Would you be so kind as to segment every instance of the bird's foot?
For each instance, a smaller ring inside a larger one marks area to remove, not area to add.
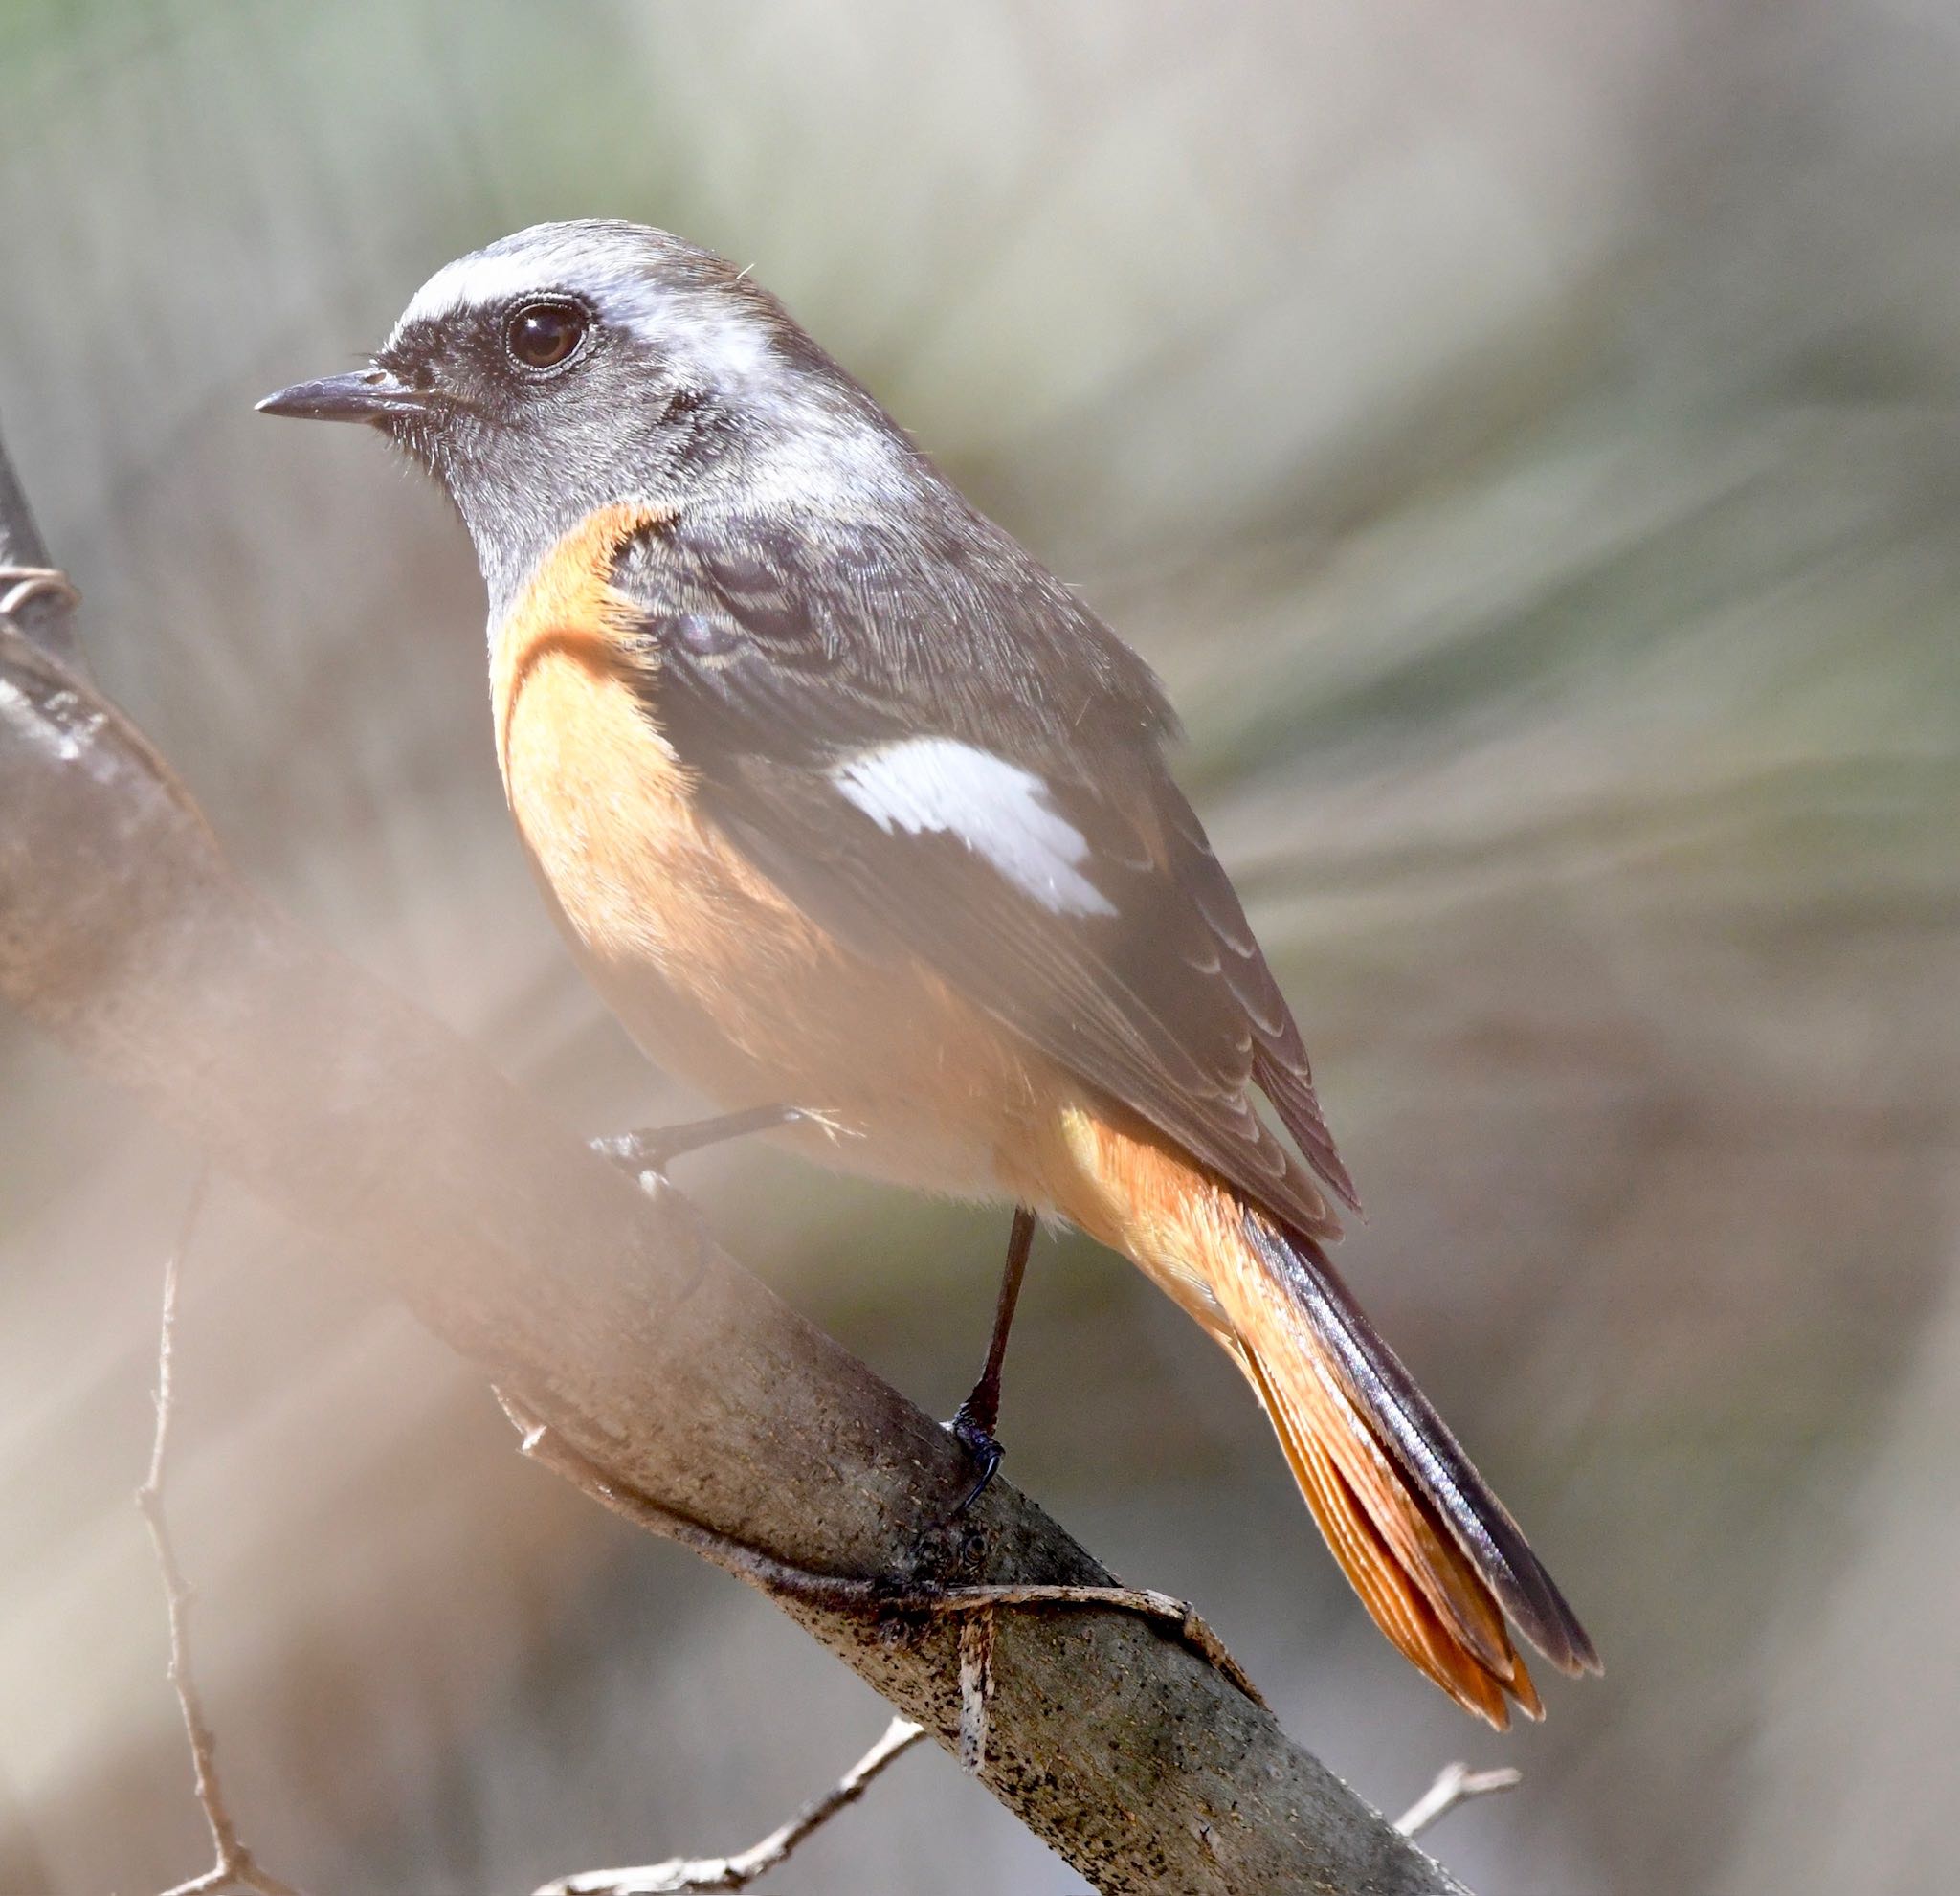
[[[627,1171],[651,1194],[664,1181],[666,1167],[678,1157],[734,1139],[802,1123],[813,1116],[794,1106],[770,1104],[667,1126],[646,1128],[592,1139],[590,1148]]]
[[[972,1507],[993,1480],[1007,1451],[993,1433],[998,1412],[978,1399],[977,1390],[944,1426],[965,1447],[978,1468],[977,1479],[952,1512],[955,1519]]]

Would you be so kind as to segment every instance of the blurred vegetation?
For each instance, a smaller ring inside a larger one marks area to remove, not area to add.
[[[315,926],[440,1011],[591,1131],[686,1111],[624,1044],[567,967],[509,838],[487,741],[479,587],[459,530],[367,439],[266,427],[256,395],[358,357],[441,260],[544,215],[643,216],[747,261],[961,480],[1163,669],[1192,729],[1181,768],[1283,971],[1371,1216],[1343,1251],[1350,1276],[1566,1581],[1609,1662],[1602,1685],[1553,1691],[1545,1731],[1480,1738],[1401,1667],[1342,1589],[1236,1375],[1143,1281],[1081,1243],[1043,1241],[1008,1377],[1010,1468],[1133,1579],[1192,1594],[1303,1737],[1378,1803],[1397,1808],[1452,1754],[1523,1765],[1526,1788],[1455,1817],[1437,1843],[1473,1887],[1518,1892],[1930,1891],[1960,1728],[1950,1419],[1960,1390],[1954,1156],[1960,1119],[1960,126],[1951,10],[1896,0],[1713,8],[1653,0],[1561,14],[1513,0],[1437,4],[797,4],[17,0],[0,21],[0,220],[10,236],[0,415],[53,546],[83,585],[98,672],[186,772],[239,859]],[[235,1801],[266,1860],[315,1889],[524,1890],[549,1871],[746,1841],[856,1754],[880,1723],[868,1695],[761,1605],[520,1468],[481,1389],[393,1312],[281,1266],[298,1239],[232,1192],[189,1270],[180,1522]],[[203,1860],[163,1664],[162,1609],[128,1494],[145,1459],[154,1295],[190,1159],[9,1020],[0,1020],[0,1892],[162,1887]],[[975,1367],[1005,1219],[830,1180],[746,1149],[692,1170],[732,1247],[927,1404],[949,1411]],[[799,1890],[1058,1891],[1070,1879],[943,1758],[918,1758],[796,1862]]]

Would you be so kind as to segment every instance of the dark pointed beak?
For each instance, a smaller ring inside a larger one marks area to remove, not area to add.
[[[267,396],[256,404],[257,412],[287,417],[383,424],[396,415],[425,412],[432,405],[429,395],[409,387],[389,370],[379,367],[298,384]]]

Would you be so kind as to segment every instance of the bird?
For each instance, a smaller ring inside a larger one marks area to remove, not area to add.
[[[1250,1383],[1333,1555],[1385,1636],[1452,1700],[1498,1728],[1544,1709],[1514,1633],[1568,1675],[1599,1670],[1594,1645],[1525,1536],[1359,1306],[1327,1255],[1358,1195],[1325,1118],[1301,1033],[1223,867],[1166,763],[1177,720],[1151,668],[1008,532],[969,504],[912,438],[746,271],[671,234],[619,220],[541,223],[445,264],[414,295],[368,367],[285,389],[257,405],[270,414],[374,424],[445,489],[475,546],[486,590],[496,757],[521,842],[575,961],[641,1048],[728,1111],[824,1163],[932,1193],[1015,1208],[988,1368],[954,1425],[991,1474],[1002,1355],[1037,1214],[1125,1254],[1223,1349]]]

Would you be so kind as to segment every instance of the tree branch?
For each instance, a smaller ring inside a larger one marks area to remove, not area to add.
[[[388,1287],[622,1494],[799,1572],[906,1595],[893,1611],[774,1591],[780,1605],[945,1747],[960,1746],[959,1617],[912,1607],[936,1586],[1110,1587],[1108,1573],[1028,1499],[998,1481],[957,1523],[946,1517],[965,1473],[963,1453],[941,1428],[724,1255],[690,1206],[671,1189],[650,1199],[437,1023],[306,936],[234,874],[194,802],[155,750],[73,670],[0,621],[0,991],[27,1015]],[[1400,1896],[1459,1886],[1358,1800],[1178,1630],[1109,1602],[1053,1612],[996,1612],[981,1782],[1100,1889],[1198,1892],[1305,1887]]]
[[[521,1401],[499,1389],[498,1398],[521,1437],[521,1450],[619,1515],[652,1531],[680,1542],[712,1563],[778,1599],[881,1620],[902,1615],[950,1617],[962,1623],[962,1679],[971,1670],[980,1687],[990,1690],[991,1658],[968,1659],[965,1648],[971,1621],[989,1622],[996,1608],[1095,1607],[1131,1613],[1166,1626],[1262,1709],[1265,1700],[1215,1633],[1189,1603],[1154,1590],[1105,1584],[1001,1583],[963,1585],[932,1581],[911,1587],[884,1575],[854,1576],[815,1572],[795,1566],[737,1537],[714,1530],[621,1486],[526,1410]],[[972,1717],[971,1691],[963,1685],[961,1759],[966,1763]]]

